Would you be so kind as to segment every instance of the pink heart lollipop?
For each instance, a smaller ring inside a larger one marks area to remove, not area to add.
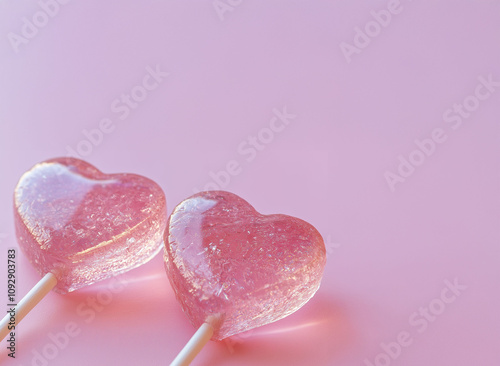
[[[278,320],[296,311],[308,301],[319,288],[326,262],[326,251],[322,237],[316,229],[305,221],[285,215],[262,215],[243,199],[229,192],[214,191],[199,193],[181,202],[174,210],[169,219],[165,236],[165,263],[168,276],[177,298],[187,316],[195,327],[201,327],[195,338],[181,353],[172,365],[186,365],[201,348],[200,344],[210,339],[217,340]]]
[[[66,293],[142,265],[153,257],[161,250],[162,236],[167,221],[165,196],[161,188],[154,182],[144,177],[131,174],[104,174],[88,163],[74,158],[59,158],[39,163],[21,177],[14,194],[14,208],[16,232],[20,247],[37,271],[44,277],[38,286],[38,292],[29,294],[18,305],[16,312],[16,323],[53,288],[60,293]],[[1,340],[4,336],[4,320],[0,328]]]

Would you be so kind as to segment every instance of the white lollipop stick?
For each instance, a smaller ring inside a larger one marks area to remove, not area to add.
[[[17,305],[15,308],[15,317],[14,324],[16,327],[26,315],[57,285],[57,279],[54,274],[50,272],[45,275],[24,297]],[[0,340],[2,340],[10,333],[9,326],[11,319],[11,315],[7,314],[0,323]]]
[[[204,346],[211,338],[214,332],[214,329],[212,325],[208,323],[203,323],[200,327],[189,341],[181,351],[170,365],[171,366],[185,366],[189,365]]]

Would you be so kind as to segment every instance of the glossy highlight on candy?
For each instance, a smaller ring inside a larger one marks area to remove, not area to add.
[[[86,162],[73,158],[57,158],[37,164],[22,176],[14,192],[14,209],[16,233],[20,247],[32,264],[42,276],[49,272],[53,272],[59,280],[54,291],[66,293],[142,265],[156,255],[161,248],[162,236],[167,220],[165,195],[160,187],[150,179],[135,174],[105,174]]]
[[[169,219],[165,236],[165,265],[168,276],[177,298],[192,324],[197,328],[205,322],[210,321],[215,329],[212,340],[220,340],[235,334],[276,321],[296,311],[308,301],[319,288],[326,262],[326,251],[322,237],[313,226],[302,220],[286,215],[262,215],[243,199],[232,193],[221,191],[200,192],[184,200],[173,211]]]

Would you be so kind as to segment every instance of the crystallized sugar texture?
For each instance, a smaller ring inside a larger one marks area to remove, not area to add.
[[[243,199],[231,193],[220,191],[199,193],[181,202],[174,210],[169,219],[165,236],[165,263],[170,282],[184,311],[194,326],[198,327],[211,316],[216,316],[214,340],[220,340],[230,336],[280,319],[298,310],[313,296],[319,287],[326,261],[326,252],[322,237],[314,227],[299,219],[284,215],[261,215]]]
[[[104,174],[91,165],[81,160],[70,158],[60,158],[39,163],[21,177],[14,194],[14,205],[16,232],[20,247],[41,276],[53,270],[58,280],[55,290],[61,293],[66,293],[137,267],[150,260],[161,249],[162,235],[166,225],[166,201],[162,189],[154,182],[144,177],[131,174]]]

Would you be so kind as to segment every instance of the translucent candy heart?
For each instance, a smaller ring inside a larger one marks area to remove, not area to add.
[[[19,245],[34,267],[43,275],[51,271],[55,273],[58,280],[55,290],[63,294],[137,267],[148,261],[161,250],[162,236],[167,221],[165,196],[161,188],[154,182],[144,177],[131,174],[104,174],[91,165],[81,160],[70,158],[59,158],[37,164],[22,176],[15,190],[14,197],[15,227]]]
[[[213,191],[199,193],[181,202],[174,210],[169,219],[165,236],[165,266],[171,284],[184,311],[194,326],[198,327],[213,315],[218,320],[212,339],[217,340],[278,320],[296,311],[312,297],[319,287],[326,261],[326,251],[322,237],[314,227],[299,219],[284,215],[261,215],[242,198],[227,192]]]

